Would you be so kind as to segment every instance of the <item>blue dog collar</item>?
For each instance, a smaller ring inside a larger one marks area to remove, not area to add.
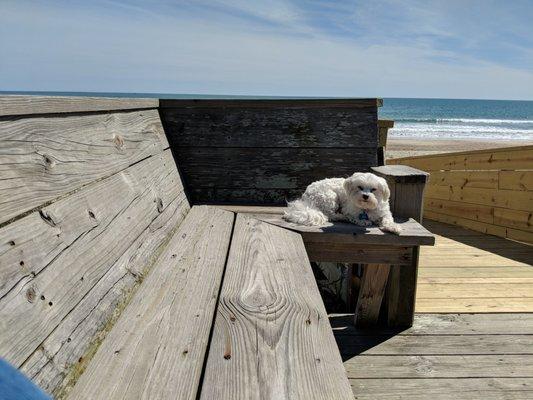
[[[367,213],[363,210],[358,216],[358,219],[361,220],[369,220],[369,217]]]

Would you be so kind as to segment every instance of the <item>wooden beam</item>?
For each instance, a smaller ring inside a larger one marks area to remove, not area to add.
[[[412,261],[412,247],[401,246],[369,245],[358,245],[346,243],[326,242],[316,242],[304,240],[307,253],[310,261],[321,262],[363,263],[382,264],[410,265]]]

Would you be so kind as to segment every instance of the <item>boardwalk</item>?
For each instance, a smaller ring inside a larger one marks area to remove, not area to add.
[[[331,315],[330,319],[356,399],[484,399],[532,399],[533,393],[533,247],[432,221],[427,221],[423,224],[437,236],[436,247],[423,248],[421,253],[415,323],[412,328],[401,332],[381,331],[368,332],[355,330],[351,323],[352,315]]]

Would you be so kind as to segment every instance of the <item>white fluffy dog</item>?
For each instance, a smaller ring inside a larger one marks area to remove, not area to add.
[[[333,178],[321,180],[310,184],[300,199],[288,203],[288,208],[284,215],[284,219],[290,222],[303,225],[322,225],[329,221],[347,221],[360,226],[370,226],[374,224],[384,231],[397,234],[401,233],[401,227],[394,222],[388,202],[391,193],[385,180],[371,173],[356,173],[348,178]]]

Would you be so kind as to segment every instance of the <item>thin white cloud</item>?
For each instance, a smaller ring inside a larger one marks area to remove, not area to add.
[[[275,13],[267,7],[251,7],[248,2],[219,0],[217,6],[228,13],[210,9],[199,15],[191,15],[177,9],[161,12],[155,9],[147,12],[138,4],[110,4],[114,9],[105,12],[89,3],[82,8],[68,7],[52,7],[19,2],[1,6],[0,29],[0,52],[8,57],[0,58],[0,90],[39,90],[227,94],[338,96],[497,98],[533,99],[533,71],[511,67],[446,50],[435,49],[428,43],[417,41],[411,44],[381,42],[374,44],[331,35],[308,24],[292,5],[280,0],[275,3]],[[273,25],[259,26],[250,18],[240,18],[237,14],[252,15]],[[276,24],[291,32],[281,33]]]

